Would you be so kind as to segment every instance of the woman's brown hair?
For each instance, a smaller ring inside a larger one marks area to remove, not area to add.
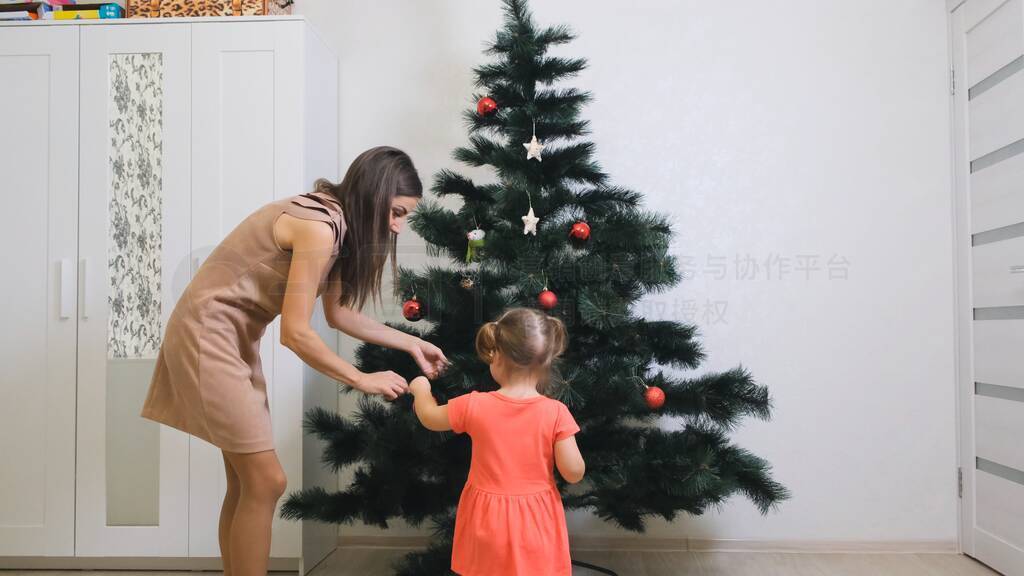
[[[550,393],[550,379],[553,361],[566,351],[568,336],[564,323],[556,317],[549,316],[533,308],[515,307],[507,310],[499,316],[497,320],[485,323],[477,332],[475,342],[476,351],[481,360],[488,364],[492,362],[496,352],[501,352],[502,356],[520,368],[539,369],[542,373],[539,391],[543,394]]]
[[[389,256],[391,260],[392,277],[397,282],[396,246],[398,236],[390,230],[390,214],[392,201],[396,195],[422,198],[422,184],[410,157],[398,148],[379,146],[364,151],[350,165],[342,181],[336,185],[325,179],[319,179],[315,184],[316,191],[334,195],[341,205],[346,228],[345,238],[331,275],[337,275],[343,287],[338,305],[362,309],[369,295],[373,295],[375,305],[381,298],[380,293],[383,270]]]

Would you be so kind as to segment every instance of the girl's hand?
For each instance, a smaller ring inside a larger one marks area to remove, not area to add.
[[[405,379],[393,371],[380,371],[382,372],[366,373],[360,376],[351,386],[367,394],[378,395],[382,395],[388,400],[394,400],[400,395],[408,391],[408,385]]]
[[[409,352],[420,368],[423,373],[428,377],[435,378],[441,374],[448,366],[449,362],[440,349],[434,345],[421,339],[417,339],[410,347]]]
[[[431,393],[431,385],[428,379],[422,376],[418,376],[412,380],[409,387],[412,394],[417,397],[423,394],[430,395]]]

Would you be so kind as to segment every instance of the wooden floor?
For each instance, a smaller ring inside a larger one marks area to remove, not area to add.
[[[991,576],[999,574],[968,557],[952,554],[889,554],[855,553],[848,554],[741,552],[576,552],[573,559],[613,569],[621,576],[883,576]],[[390,563],[405,554],[403,549],[339,548],[313,571],[312,576],[391,576]],[[602,576],[597,572],[576,567],[573,576]]]

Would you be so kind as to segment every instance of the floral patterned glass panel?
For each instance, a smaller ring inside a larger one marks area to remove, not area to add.
[[[109,304],[108,358],[147,358],[156,356],[161,339],[161,232],[163,67],[161,53],[119,54],[110,57],[109,150],[110,173],[108,246]]]
[[[108,333],[106,383],[106,464],[107,526],[159,526],[160,424],[139,417],[162,338],[162,257],[163,57],[162,53],[110,54],[109,58],[108,145],[108,235],[107,242],[108,298]]]

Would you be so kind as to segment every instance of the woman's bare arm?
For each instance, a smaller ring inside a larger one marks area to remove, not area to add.
[[[335,278],[330,278],[322,298],[325,317],[329,326],[357,339],[389,348],[405,351],[410,351],[419,340],[416,336],[394,329],[351,308],[338,305],[341,294],[341,282]]]
[[[341,283],[336,279],[328,279],[328,284],[323,297],[323,309],[329,325],[355,338],[382,346],[406,352],[410,354],[422,372],[430,377],[437,377],[446,369],[449,363],[440,348],[418,337],[390,327],[348,307],[339,306],[338,301],[341,295]]]
[[[310,325],[320,279],[331,257],[335,234],[331,228],[316,221],[297,219],[288,225],[287,243],[290,247],[292,254],[281,314],[281,343],[296,353],[304,362],[325,375],[367,393],[382,394],[391,400],[407,390],[405,379],[393,372],[363,373],[331,350]]]

